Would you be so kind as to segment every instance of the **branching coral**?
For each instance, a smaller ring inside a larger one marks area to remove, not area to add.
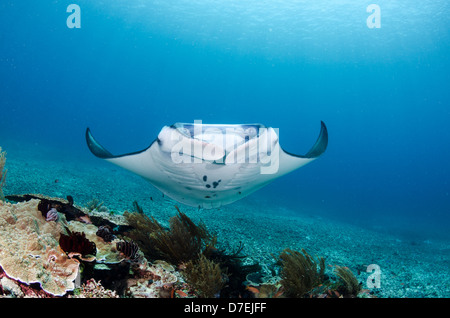
[[[227,276],[220,268],[219,264],[207,259],[204,255],[201,255],[199,259],[194,261],[189,261],[186,265],[184,273],[185,278],[187,283],[193,287],[201,298],[210,298],[217,297],[219,292],[225,285]]]
[[[285,249],[280,256],[280,260],[282,265],[281,276],[281,282],[287,297],[303,297],[306,293],[322,283],[324,281],[325,261],[323,257],[316,260],[305,251],[304,249],[300,252],[289,249]]]
[[[2,190],[6,180],[6,175],[7,171],[5,168],[6,156],[6,152],[2,151],[2,149],[0,146],[0,201],[4,201],[4,197],[3,190]]]

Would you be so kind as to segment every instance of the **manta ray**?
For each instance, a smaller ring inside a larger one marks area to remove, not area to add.
[[[279,144],[278,129],[258,124],[229,125],[225,124],[203,124],[197,120],[192,123],[176,123],[170,126],[164,126],[155,140],[146,148],[140,151],[119,155],[113,155],[95,140],[89,128],[86,129],[86,141],[91,152],[97,157],[110,162],[137,174],[148,180],[154,186],[167,196],[183,204],[206,209],[215,208],[232,203],[247,196],[276,179],[299,168],[316,159],[326,150],[328,142],[328,133],[325,124],[321,121],[321,130],[315,143],[305,155],[296,155],[283,150]]]

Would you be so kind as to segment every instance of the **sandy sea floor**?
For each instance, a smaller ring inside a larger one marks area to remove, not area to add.
[[[270,206],[258,200],[258,193],[247,198],[236,203],[219,209],[207,210],[200,210],[178,204],[181,210],[195,221],[203,221],[211,232],[217,234],[219,243],[232,249],[237,247],[241,241],[244,245],[243,254],[247,255],[246,262],[261,264],[268,273],[275,260],[273,256],[278,256],[283,249],[288,247],[295,250],[305,249],[309,254],[325,257],[328,270],[332,271],[332,265],[348,266],[366,289],[369,275],[366,271],[368,265],[377,264],[381,270],[380,287],[372,290],[377,297],[450,297],[450,241],[406,240],[394,235],[314,216],[314,211],[302,212],[290,210],[276,203]],[[68,195],[72,195],[76,204],[83,206],[93,198],[97,198],[114,213],[122,213],[126,210],[133,210],[133,200],[137,200],[146,213],[153,216],[163,224],[167,224],[168,219],[176,213],[174,206],[176,202],[162,195],[145,180],[113,165],[88,156],[82,160],[72,160],[70,153],[56,158],[47,150],[42,150],[38,145],[22,150],[4,145],[4,149],[8,151],[7,158],[8,173],[5,194],[39,193],[51,196],[64,198]]]

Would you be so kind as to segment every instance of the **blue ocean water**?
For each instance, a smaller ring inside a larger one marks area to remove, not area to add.
[[[291,153],[304,154],[312,146],[319,132],[321,119],[328,125],[329,145],[325,154],[313,163],[278,180],[252,195],[274,205],[383,230],[427,237],[447,237],[450,223],[450,129],[448,125],[450,117],[450,35],[447,15],[450,5],[447,0],[374,0],[368,1],[332,0],[274,0],[81,1],[4,1],[0,2],[0,144],[21,147],[36,145],[53,149],[55,157],[62,152],[71,154],[73,160],[96,160],[86,147],[84,136],[86,127],[90,127],[100,141],[114,154],[141,150],[150,144],[164,125],[201,120],[205,123],[259,123],[279,128],[281,146]],[[367,7],[374,2],[381,10],[381,28],[369,28]],[[69,28],[67,7],[73,3],[80,7],[81,28]]]

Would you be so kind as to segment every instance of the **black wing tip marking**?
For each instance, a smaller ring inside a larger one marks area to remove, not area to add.
[[[92,135],[92,134],[89,127],[88,127],[85,134],[86,138],[87,145],[90,151],[97,157],[103,159],[113,158],[114,156],[96,141]]]
[[[305,156],[307,158],[316,158],[323,154],[325,151],[327,147],[328,143],[328,131],[326,126],[324,122],[322,120],[321,122],[321,129],[318,137],[314,145],[313,146]]]
[[[96,141],[91,132],[89,127],[88,127],[85,134],[86,138],[87,145],[91,152],[97,157],[103,159],[111,159],[123,157],[138,154],[146,151],[147,150],[156,142],[158,143],[158,139],[155,139],[150,145],[150,146],[142,150],[135,152],[118,155],[114,155],[112,154]]]
[[[327,147],[328,143],[328,133],[327,128],[324,122],[322,120],[321,123],[321,129],[318,137],[315,143],[306,155],[299,155],[293,154],[284,150],[283,151],[289,155],[296,157],[302,158],[313,159],[317,158],[324,153]]]

